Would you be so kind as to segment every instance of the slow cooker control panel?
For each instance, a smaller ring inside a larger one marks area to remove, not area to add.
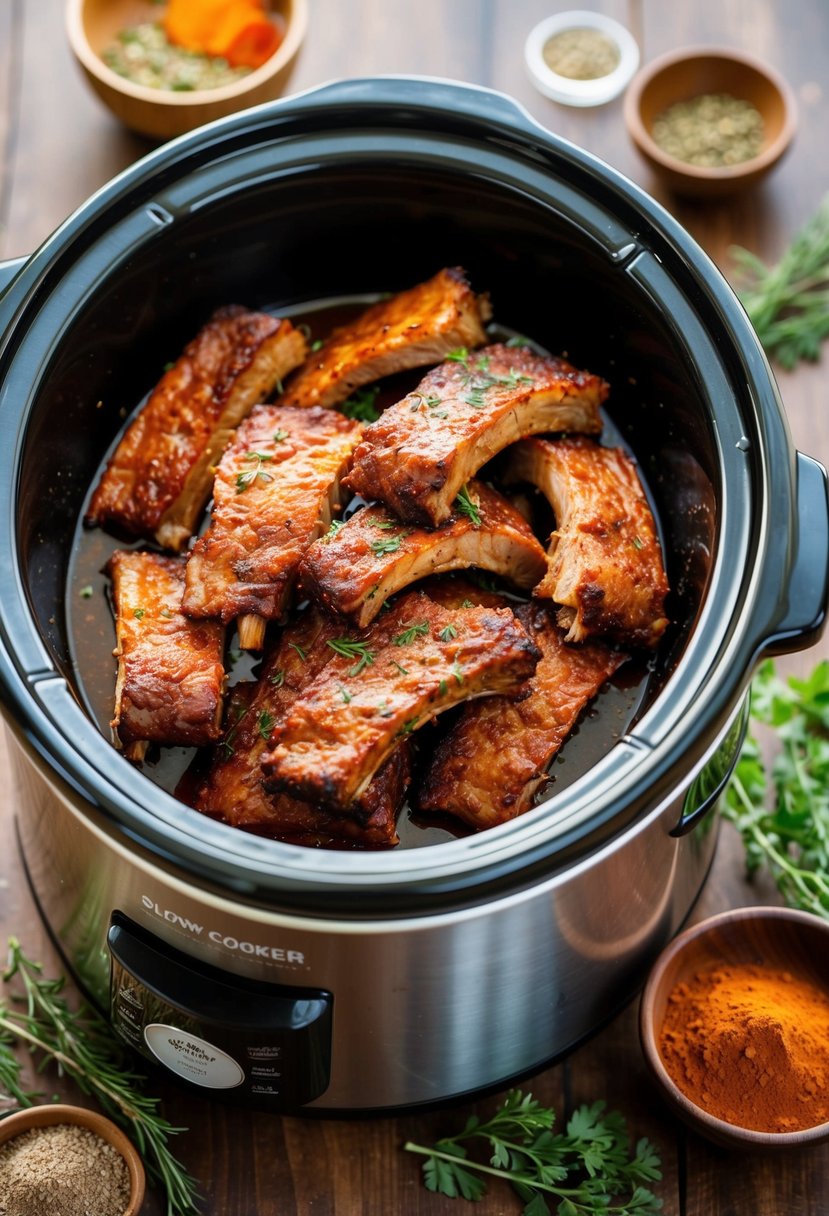
[[[293,1111],[323,1094],[330,1078],[332,994],[322,990],[269,984],[238,977],[196,961],[153,936],[116,911],[107,936],[111,959],[110,1016],[115,1031],[123,1041],[153,1063],[160,1064],[191,1085],[278,1111]]]

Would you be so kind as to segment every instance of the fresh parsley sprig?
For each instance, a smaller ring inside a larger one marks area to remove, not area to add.
[[[521,1090],[511,1090],[494,1117],[483,1123],[473,1115],[459,1134],[439,1140],[433,1147],[407,1142],[404,1149],[427,1157],[422,1169],[426,1188],[450,1197],[479,1201],[486,1192],[488,1177],[509,1181],[524,1202],[523,1216],[551,1216],[546,1195],[557,1201],[555,1211],[558,1216],[646,1216],[661,1210],[662,1203],[646,1185],[661,1179],[660,1160],[649,1140],[639,1139],[631,1156],[626,1121],[616,1112],[606,1113],[604,1102],[580,1106],[569,1119],[564,1132],[554,1133],[555,1112]],[[469,1142],[484,1142],[491,1150],[488,1164],[469,1156]]]
[[[82,1092],[96,1099],[105,1112],[129,1133],[142,1157],[151,1178],[161,1186],[165,1195],[167,1216],[195,1216],[198,1211],[196,1182],[170,1152],[168,1138],[184,1129],[174,1127],[158,1112],[159,1100],[143,1094],[146,1078],[125,1064],[124,1055],[103,1018],[88,1005],[72,1011],[62,995],[65,978],[45,979],[41,965],[26,957],[18,940],[10,937],[8,966],[3,978],[6,984],[16,979],[22,988],[19,1010],[0,1000],[0,1086],[22,1106],[31,1106],[39,1095],[23,1091],[20,1081],[22,1067],[11,1049],[18,1042],[40,1057],[40,1068],[51,1062],[61,1075],[69,1076]]]
[[[785,682],[779,678],[770,659],[760,666],[752,683],[751,715],[757,722],[774,730],[775,753],[769,770],[758,741],[752,734],[747,737],[726,795],[724,813],[742,835],[749,877],[765,867],[769,870],[787,904],[829,919],[829,661],[820,661],[805,681],[792,676]]]
[[[732,250],[737,270],[743,281],[739,294],[759,338],[767,353],[788,370],[800,360],[819,360],[822,342],[829,336],[829,195],[815,214],[797,234],[776,265],[770,268],[748,250],[738,247]]]

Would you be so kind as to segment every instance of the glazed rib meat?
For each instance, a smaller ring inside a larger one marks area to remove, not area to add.
[[[390,596],[425,576],[475,566],[500,575],[521,588],[529,590],[545,575],[546,555],[525,520],[500,493],[477,481],[469,483],[467,511],[457,511],[445,524],[434,530],[404,525],[381,503],[364,508],[308,548],[299,569],[302,587],[329,610],[351,619],[361,629],[370,623]]]
[[[337,500],[340,475],[346,468],[363,426],[334,411],[315,408],[304,410],[276,405],[257,407],[243,423],[216,470],[211,524],[189,553],[183,611],[193,617],[220,617],[225,623],[237,617],[254,616],[263,622],[282,616],[294,585],[299,562],[307,546],[330,524],[331,505]],[[242,644],[259,648],[263,639],[262,633]]]
[[[626,655],[598,641],[575,646],[566,643],[550,609],[538,602],[516,608],[516,614],[543,655],[530,682],[529,696],[519,701],[497,696],[466,706],[436,749],[418,796],[420,810],[452,814],[478,830],[506,822],[528,810],[551,762],[575,724],[583,708],[597,695],[602,685],[626,659]]]
[[[551,503],[557,523],[548,548],[548,573],[533,593],[562,605],[557,616],[570,641],[580,641],[598,634],[626,645],[656,647],[668,623],[663,606],[668,590],[654,519],[632,460],[621,450],[603,447],[585,437],[573,436],[551,441],[534,438],[521,443],[511,451],[507,475],[511,480],[528,482],[538,487]]]
[[[308,611],[283,633],[280,641],[265,662],[256,685],[237,685],[230,695],[224,740],[215,753],[209,770],[188,801],[198,810],[233,826],[282,840],[314,847],[389,847],[397,843],[396,820],[411,777],[410,741],[403,739],[346,814],[333,814],[283,793],[271,794],[264,789],[261,762],[272,727],[284,718],[306,685],[333,656],[327,642],[339,632],[332,623],[316,611]]]
[[[275,725],[262,763],[269,788],[285,791],[338,811],[349,807],[402,739],[457,703],[485,694],[521,693],[536,664],[539,653],[510,610],[479,607],[447,609],[419,591],[407,592],[365,631],[331,641],[332,659],[302,692],[283,721]]]
[[[184,580],[184,559],[143,552],[118,550],[112,556],[106,569],[111,579],[116,622],[118,669],[112,727],[118,741],[133,759],[141,759],[146,741],[171,746],[199,746],[215,742],[220,736],[225,673],[222,662],[224,629],[217,621],[193,622],[180,612]]]
[[[158,384],[121,439],[93,495],[86,517],[87,524],[115,525],[129,534],[154,539],[164,547],[179,552],[190,538],[209,495],[214,466],[234,430],[256,402],[263,400],[290,371],[303,361],[307,347],[304,336],[287,321],[234,306],[217,311]]]
[[[496,344],[471,354],[458,351],[458,357],[429,372],[414,392],[386,410],[379,420],[368,427],[355,453],[353,468],[345,482],[347,488],[370,499],[380,499],[405,521],[433,527],[447,520],[453,512],[457,495],[479,468],[504,448],[526,436],[545,432],[566,431],[599,432],[602,426],[599,410],[609,386],[597,376],[575,369],[562,360],[539,356],[527,350]]]
[[[316,405],[330,407],[344,402],[355,389],[393,373],[440,362],[455,347],[481,345],[486,339],[483,324],[490,316],[488,300],[472,291],[461,268],[442,269],[430,280],[374,305],[348,324],[334,331],[318,352],[313,353],[288,386],[283,400],[285,404],[303,407]]]

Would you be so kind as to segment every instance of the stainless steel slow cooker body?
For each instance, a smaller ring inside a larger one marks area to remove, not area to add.
[[[191,1083],[275,1108],[378,1109],[445,1099],[533,1070],[591,1032],[638,989],[649,962],[686,916],[709,866],[717,833],[709,814],[740,746],[747,680],[759,654],[809,644],[823,624],[829,551],[826,482],[820,466],[793,450],[769,367],[736,299],[702,252],[659,206],[606,166],[539,128],[509,99],[478,89],[426,80],[346,81],[212,125],[153,152],[91,199],[30,260],[3,269],[7,287],[0,298],[0,419],[7,442],[0,456],[0,559],[7,574],[0,616],[0,681],[20,791],[18,820],[23,856],[44,915],[75,974],[109,1011],[123,1038]],[[380,854],[336,853],[293,847],[231,831],[184,808],[116,754],[83,707],[67,630],[67,573],[73,533],[94,471],[123,421],[122,404],[136,400],[214,307],[232,301],[271,307],[408,286],[446,264],[463,264],[477,288],[490,290],[498,319],[611,380],[610,416],[645,468],[665,534],[675,623],[651,673],[636,720],[587,773],[511,825],[432,847]]]

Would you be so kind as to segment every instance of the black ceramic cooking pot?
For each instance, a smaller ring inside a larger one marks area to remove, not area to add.
[[[5,573],[0,619],[0,683],[22,794],[19,817],[23,853],[40,904],[69,961],[128,1042],[196,1085],[229,1089],[277,1109],[390,1107],[442,1098],[501,1082],[566,1051],[631,996],[654,955],[685,917],[703,881],[717,836],[708,815],[739,749],[748,681],[758,656],[808,645],[822,626],[827,597],[829,519],[824,471],[792,448],[777,390],[758,342],[735,296],[702,251],[660,206],[610,168],[539,127],[511,100],[485,90],[420,79],[378,79],[338,83],[204,128],[159,149],[104,188],[27,261],[6,267],[0,305],[0,566]],[[88,704],[89,665],[108,667],[106,645],[84,659],[77,645],[85,624],[73,566],[85,496],[125,417],[215,307],[233,301],[300,314],[315,302],[395,291],[458,263],[491,298],[497,321],[609,380],[608,427],[636,453],[652,494],[668,557],[672,626],[620,730],[606,729],[591,760],[552,785],[548,799],[513,823],[473,836],[379,854],[323,852],[263,840],[202,819],[115,753]]]

